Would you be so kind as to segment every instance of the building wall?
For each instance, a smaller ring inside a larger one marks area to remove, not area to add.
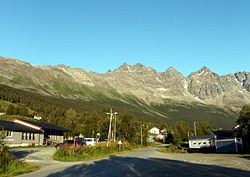
[[[5,143],[9,146],[12,147],[17,146],[21,146],[38,145],[43,145],[43,134],[41,134],[35,133],[34,136],[34,140],[33,138],[29,139],[24,138],[23,133],[25,132],[15,132],[11,131],[11,136],[6,136],[4,139]]]
[[[242,149],[242,143],[240,138],[236,138],[234,139],[229,139],[215,140],[216,150],[216,152],[223,153],[237,153],[241,151]]]
[[[49,135],[49,139],[56,143],[63,143],[64,139],[64,136],[58,135]]]
[[[211,147],[215,145],[214,142],[214,140],[210,139],[197,139],[195,140],[189,140],[189,148],[194,149],[198,149],[207,147]]]
[[[27,138],[26,134],[28,133],[23,133],[22,136],[22,144],[35,145],[43,145],[44,137],[43,139],[44,135],[42,134],[36,133],[32,134],[31,133],[32,137],[31,139],[28,135],[29,138]],[[34,139],[33,137],[34,135]],[[29,133],[28,134],[29,136]]]
[[[21,140],[22,136],[22,132],[15,132],[11,131],[12,136],[11,134],[11,136],[7,136],[4,138],[4,142],[8,145],[10,146],[13,145],[18,144],[22,144],[22,138]],[[5,132],[7,132],[6,130]]]
[[[152,134],[159,134],[160,132],[160,130],[159,129],[154,127],[155,128],[153,128],[148,131]]]
[[[43,145],[44,143],[44,134],[37,134],[35,135],[37,140],[38,145]]]

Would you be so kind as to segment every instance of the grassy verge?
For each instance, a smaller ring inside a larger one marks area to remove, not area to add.
[[[250,154],[225,154],[228,156],[233,156],[237,157],[250,159]]]
[[[21,162],[17,160],[8,153],[7,149],[3,146],[1,146],[0,149],[0,177],[7,177],[19,175],[25,173],[31,172],[36,170],[39,168],[33,165],[29,165],[31,164]]]
[[[163,147],[159,149],[158,149],[155,151],[166,153],[186,153],[186,152],[183,148],[175,146],[176,145],[170,145],[172,146]]]
[[[137,146],[131,145],[127,143],[123,143],[123,145],[119,148],[116,143],[110,144],[109,145],[107,148],[106,143],[98,143],[96,146],[92,147],[93,146],[89,146],[75,147],[76,148],[70,147],[66,148],[62,148],[56,151],[57,152],[53,155],[53,159],[55,160],[64,161],[80,161],[87,160],[96,159],[104,157],[111,155],[114,155],[121,152],[130,151],[138,148],[141,146]]]

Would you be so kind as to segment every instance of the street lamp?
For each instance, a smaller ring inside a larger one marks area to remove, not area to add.
[[[141,147],[143,145],[143,141],[142,132],[142,127],[144,127],[144,124],[142,124],[141,127]]]

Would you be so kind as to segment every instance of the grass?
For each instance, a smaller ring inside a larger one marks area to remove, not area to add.
[[[21,162],[17,160],[9,154],[6,148],[7,147],[1,146],[0,149],[0,165],[1,163],[0,170],[0,177],[9,177],[19,175],[25,173],[31,172],[34,171],[38,169],[38,167],[27,163]]]
[[[186,149],[185,151],[182,147],[174,146],[176,145],[170,145],[170,146],[159,148],[161,149],[157,149],[158,152],[169,153],[186,153]]]
[[[99,143],[95,146],[87,146],[77,147],[73,148],[73,147],[62,148],[56,151],[57,152],[53,155],[53,159],[55,160],[64,161],[79,161],[88,160],[97,159],[105,157],[112,155],[115,155],[121,152],[131,151],[131,150],[139,148],[141,146],[137,146],[131,145],[127,143],[123,143],[123,145],[119,148],[117,144],[115,143],[110,144],[107,148],[106,143]]]
[[[234,156],[244,158],[250,159],[250,154],[225,154],[229,156]]]

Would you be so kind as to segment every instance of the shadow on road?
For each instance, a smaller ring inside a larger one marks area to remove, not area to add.
[[[27,149],[23,150],[14,150],[10,151],[10,154],[17,158],[18,159],[24,158],[25,157],[32,153],[36,152],[39,150],[30,149]]]
[[[72,166],[68,168],[63,171],[52,174],[47,177],[68,177],[72,176],[85,177],[131,177],[137,176],[146,177],[209,177],[240,177],[238,176],[250,177],[249,171],[245,171],[236,169],[228,168],[212,165],[206,165],[194,164],[185,162],[155,158],[146,159],[125,157],[112,157],[112,158],[104,160],[97,161],[92,164],[84,164]]]

